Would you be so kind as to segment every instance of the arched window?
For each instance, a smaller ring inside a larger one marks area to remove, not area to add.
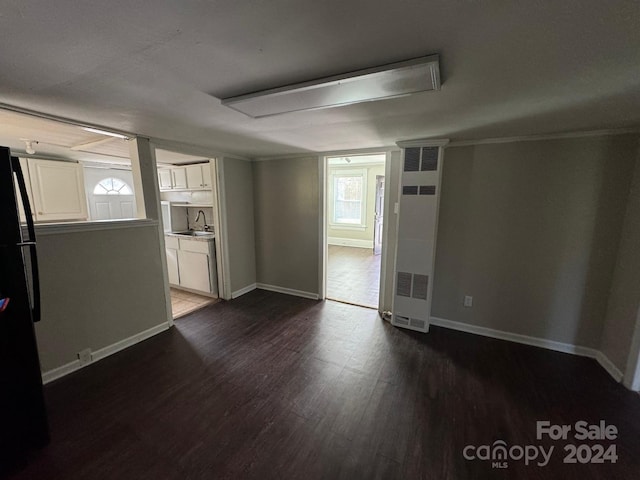
[[[98,195],[133,195],[132,189],[124,181],[112,177],[101,180],[94,188],[93,194]]]

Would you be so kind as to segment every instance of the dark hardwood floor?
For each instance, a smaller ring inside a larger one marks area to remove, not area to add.
[[[56,480],[201,479],[482,479],[505,478],[550,479],[640,479],[640,397],[616,383],[592,360],[433,327],[428,335],[395,329],[378,318],[376,311],[333,302],[317,302],[264,291],[255,291],[233,301],[214,304],[176,321],[176,327],[45,387],[52,433],[51,445],[35,454],[26,468],[11,478]],[[597,465],[563,464],[562,442],[536,441],[536,420],[562,424],[605,421],[619,428],[617,444],[618,463]],[[557,446],[548,467],[525,466],[522,461],[510,461],[507,469],[492,469],[489,462],[464,460],[464,446],[490,444],[501,438],[510,445]]]

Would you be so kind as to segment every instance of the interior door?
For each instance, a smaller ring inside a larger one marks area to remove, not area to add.
[[[375,208],[374,219],[374,234],[373,251],[374,255],[380,255],[382,248],[383,213],[384,203],[384,193],[385,177],[381,175],[376,175],[376,182]]]
[[[134,211],[135,200],[134,195],[127,195],[123,194],[117,195],[106,195],[90,194],[89,203],[91,218],[93,220],[105,220],[116,219],[135,218]]]

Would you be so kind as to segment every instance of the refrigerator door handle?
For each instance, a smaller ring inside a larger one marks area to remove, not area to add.
[[[40,292],[38,263],[35,239],[35,230],[30,202],[28,196],[25,182],[21,166],[18,157],[11,157],[12,164],[12,168],[15,173],[25,213],[29,238],[27,242],[23,242],[18,246],[28,246],[30,253],[30,261],[32,278],[33,304],[32,316],[35,323],[41,320],[41,309]]]

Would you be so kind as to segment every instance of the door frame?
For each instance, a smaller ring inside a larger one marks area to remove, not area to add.
[[[328,208],[328,158],[347,156],[351,157],[364,155],[385,154],[385,178],[389,178],[391,166],[391,152],[398,149],[393,147],[384,147],[382,148],[374,148],[344,151],[329,152],[318,155],[319,197],[319,241],[318,296],[320,300],[326,300],[327,280],[328,243],[327,230]],[[378,310],[382,312],[384,293],[384,269],[387,255],[385,246],[388,230],[383,222],[380,284]],[[383,216],[389,216],[387,196],[389,190],[385,188],[383,200]]]
[[[383,242],[382,233],[380,226],[384,227],[384,193],[386,190],[386,176],[382,175],[376,175],[375,193],[374,200],[374,219],[373,252],[374,255],[381,255],[381,253]],[[376,249],[377,245],[376,240],[379,240],[380,252],[376,254]],[[380,186],[382,183],[382,189],[383,195],[381,199],[379,197]],[[380,217],[383,220],[380,222]]]

